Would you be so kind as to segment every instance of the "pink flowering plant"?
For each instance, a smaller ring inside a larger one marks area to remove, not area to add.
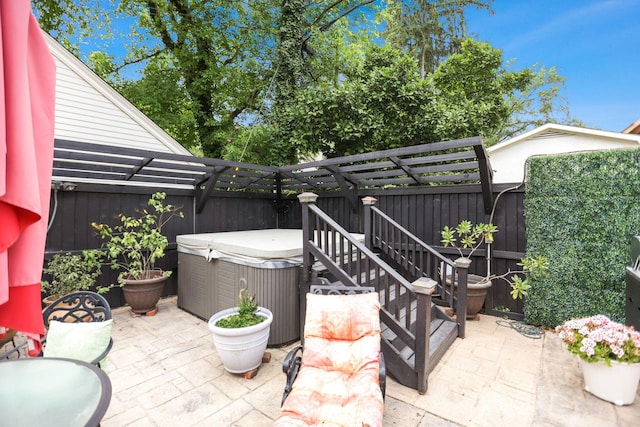
[[[610,320],[607,316],[601,315],[569,320],[555,328],[560,337],[567,345],[570,352],[588,362],[603,361],[610,366],[612,360],[625,363],[640,363],[640,333],[633,328]]]

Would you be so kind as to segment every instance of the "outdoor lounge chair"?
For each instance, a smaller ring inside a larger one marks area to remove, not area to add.
[[[384,361],[380,348],[379,295],[370,288],[313,286],[307,297],[303,347],[299,345],[288,353],[283,364],[283,371],[288,375],[280,414],[273,425],[317,425],[378,426],[382,425],[384,407],[385,375]],[[352,294],[333,294],[337,288]],[[328,290],[331,294],[317,294],[323,290]],[[362,289],[367,293],[354,293]]]
[[[60,297],[43,310],[43,319],[47,332],[43,349],[43,357],[61,357],[82,360],[97,365],[106,357],[113,344],[111,336],[112,317],[110,305],[104,297],[94,292],[86,291],[78,291]]]

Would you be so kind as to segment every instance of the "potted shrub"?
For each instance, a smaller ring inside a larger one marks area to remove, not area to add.
[[[121,223],[112,227],[106,224],[92,223],[92,227],[98,232],[103,241],[103,246],[113,269],[121,269],[118,279],[118,285],[122,287],[125,301],[131,308],[132,312],[137,314],[154,313],[163,290],[165,282],[171,273],[156,268],[155,263],[165,255],[165,250],[169,243],[167,238],[162,232],[163,226],[174,217],[184,217],[179,207],[164,203],[167,193],[157,192],[151,196],[148,202],[150,209],[137,210],[137,216],[118,215]],[[99,289],[102,293],[108,291],[113,285]]]
[[[255,294],[251,296],[246,289],[241,289],[239,296],[238,307],[223,310],[213,315],[209,320],[208,325],[213,337],[214,344],[226,370],[232,373],[240,374],[252,371],[260,366],[268,341],[273,315],[268,309],[258,306]]]
[[[454,247],[458,252],[461,258],[469,260],[473,253],[484,243],[491,244],[493,241],[493,234],[498,231],[497,227],[491,223],[487,224],[481,223],[474,225],[471,221],[463,220],[456,228],[452,228],[445,226],[441,232],[442,239],[441,241],[445,247],[450,246]],[[468,274],[467,297],[467,306],[466,315],[467,319],[473,319],[477,318],[477,314],[483,307],[487,291],[492,286],[491,276],[484,277],[472,274]],[[451,282],[451,276],[447,275],[446,280],[449,285]],[[457,282],[454,282],[454,286],[457,286]]]
[[[468,294],[467,319],[475,319],[478,313],[483,307],[487,291],[491,287],[493,279],[501,279],[507,281],[511,287],[511,296],[515,299],[525,297],[530,287],[528,280],[529,275],[545,274],[547,266],[547,260],[543,257],[524,257],[518,265],[522,266],[522,270],[511,271],[498,275],[488,273],[485,277],[472,274],[468,274]],[[445,247],[450,246],[454,247],[462,258],[469,260],[472,255],[484,242],[489,246],[493,243],[493,235],[498,232],[498,228],[493,224],[478,223],[474,225],[470,220],[463,220],[455,229],[445,226],[441,232],[442,242]],[[526,274],[524,280],[519,274]],[[450,283],[450,276],[447,276],[447,283]]]
[[[104,257],[103,251],[98,250],[85,250],[80,254],[73,254],[69,252],[62,254],[55,254],[43,269],[43,273],[51,278],[41,282],[41,290],[47,297],[43,300],[46,306],[59,297],[74,292],[84,290],[90,290],[95,284],[97,279],[101,273],[102,262]]]
[[[589,317],[572,319],[556,327],[556,331],[571,353],[580,358],[586,391],[604,400],[620,405],[627,405],[634,402],[640,378],[640,333],[633,328],[611,320],[602,314]]]

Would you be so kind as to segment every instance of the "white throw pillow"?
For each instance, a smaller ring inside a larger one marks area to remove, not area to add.
[[[43,350],[43,357],[57,357],[81,360],[89,363],[101,355],[108,345],[111,337],[112,319],[100,322],[85,322],[71,323],[56,321],[51,321],[49,325],[49,329],[46,336],[46,343]]]

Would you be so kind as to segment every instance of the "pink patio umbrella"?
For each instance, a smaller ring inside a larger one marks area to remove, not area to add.
[[[41,30],[31,11],[29,0],[0,0],[0,139],[0,327],[13,329],[23,332],[31,339],[30,354],[39,353],[40,339],[44,332],[41,310],[40,284],[44,255],[50,196],[53,154],[55,95],[55,65]]]

